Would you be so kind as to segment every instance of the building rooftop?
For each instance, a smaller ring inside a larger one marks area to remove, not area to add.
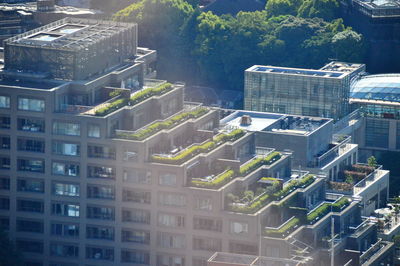
[[[352,72],[356,71],[365,66],[364,64],[349,63],[345,62],[333,61],[329,63],[321,68],[320,69],[320,70],[329,71],[333,71],[338,72],[336,71],[343,72]]]
[[[355,0],[357,1],[364,4],[366,6],[372,8],[392,8],[397,7],[395,8],[400,8],[400,1],[398,0]]]
[[[391,102],[400,103],[400,74],[381,74],[379,75],[375,75],[365,76],[359,79],[352,84],[350,94],[351,101],[363,100],[372,101],[387,102]]]
[[[76,18],[66,18],[24,33],[5,40],[6,43],[10,45],[28,45],[31,47],[42,47],[61,48],[65,50],[81,50],[86,48],[90,45],[92,45],[107,38],[110,38],[124,32],[128,29],[135,27],[135,24],[96,20]]]
[[[246,72],[272,73],[282,74],[295,75],[312,76],[316,77],[333,78],[342,78],[348,74],[348,72],[333,71],[319,70],[309,69],[293,68],[281,67],[269,66],[265,66],[255,65],[246,70]]]
[[[36,1],[32,2],[20,3],[14,4],[10,4],[2,3],[0,6],[0,11],[6,12],[15,11],[24,12],[27,14],[32,14],[36,12],[37,12],[37,6]],[[97,11],[89,9],[73,7],[71,6],[60,6],[56,5],[54,10],[49,12],[54,13],[63,13],[67,15],[92,15],[97,13]]]
[[[295,116],[271,113],[247,111],[237,111],[220,120],[221,125],[228,127],[243,129],[249,131],[267,131],[279,133],[302,135],[306,135],[314,131],[326,123],[330,121],[330,119],[319,118],[300,116]],[[247,119],[247,122],[242,121]]]

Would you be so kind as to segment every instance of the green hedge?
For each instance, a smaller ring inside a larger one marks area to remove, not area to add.
[[[209,111],[208,109],[204,108],[199,108],[193,111],[183,113],[176,115],[169,119],[164,121],[156,122],[151,124],[145,128],[140,130],[133,134],[129,133],[118,133],[118,137],[121,137],[134,140],[142,140],[154,134],[163,129],[170,129],[176,125],[188,120],[192,118],[197,118],[203,115]]]
[[[324,216],[329,213],[331,208],[331,204],[329,203],[323,203],[322,205],[313,211],[309,214],[307,216],[307,221],[311,224],[313,224],[318,217],[320,218]]]
[[[333,211],[338,212],[342,211],[343,208],[348,206],[350,204],[350,200],[348,198],[344,197],[342,198],[338,201],[332,204],[332,207]]]
[[[221,134],[216,136],[212,140],[201,145],[195,145],[189,148],[184,150],[176,155],[172,157],[165,157],[154,155],[151,156],[152,160],[155,162],[170,164],[180,164],[196,155],[200,153],[207,152],[227,141],[233,141],[238,139],[246,133],[242,130],[238,129],[233,131],[228,134]]]
[[[253,160],[241,167],[240,168],[240,173],[243,177],[244,176],[258,168],[262,165],[266,165],[270,164],[275,161],[280,159],[281,155],[279,152],[273,152],[267,156],[263,158],[258,158],[254,160]]]
[[[98,116],[104,116],[115,111],[116,110],[121,108],[122,107],[127,105],[128,104],[128,100],[126,99],[119,99],[114,101],[105,107],[99,109],[95,111],[95,115]]]
[[[293,219],[279,229],[269,229],[265,231],[265,234],[268,236],[273,237],[277,237],[281,238],[284,237],[290,233],[294,227],[300,223],[300,219],[298,218],[293,218]]]
[[[299,187],[305,187],[309,185],[314,182],[315,178],[313,175],[308,175],[301,180],[300,181],[292,180],[289,185],[277,192],[271,195],[266,194],[261,197],[256,201],[254,201],[251,205],[242,207],[243,206],[230,206],[229,209],[233,211],[245,213],[253,213],[264,207],[266,202],[269,202],[273,200],[279,200],[285,197],[293,191]],[[267,178],[265,177],[261,179],[273,180],[277,180],[276,179],[272,178]],[[304,186],[299,186],[302,185]]]
[[[235,172],[232,170],[226,170],[226,171],[219,175],[211,182],[202,181],[196,180],[192,180],[192,185],[197,186],[195,187],[212,188],[216,188],[220,187],[230,181],[235,176]]]
[[[165,93],[169,91],[173,88],[171,83],[166,83],[156,87],[144,89],[137,93],[132,96],[129,100],[124,98],[125,99],[120,99],[116,100],[105,107],[96,110],[95,115],[98,116],[104,116],[111,113],[120,108],[129,104],[134,105],[146,99],[156,95],[160,95]]]

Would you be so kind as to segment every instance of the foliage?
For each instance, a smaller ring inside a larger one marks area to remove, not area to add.
[[[307,215],[307,221],[311,224],[315,223],[317,219],[322,217],[326,215],[330,211],[331,205],[330,203],[323,203],[322,205]]]
[[[238,129],[226,134],[220,134],[213,138],[212,140],[200,145],[194,145],[182,151],[176,155],[171,157],[165,157],[154,155],[151,156],[152,160],[155,162],[170,164],[180,164],[185,161],[200,153],[209,151],[228,141],[233,141],[238,139],[246,133],[242,130]]]
[[[134,140],[142,140],[164,129],[168,129],[172,128],[177,125],[192,118],[197,118],[203,115],[209,111],[205,108],[199,108],[193,111],[186,112],[176,115],[169,119],[159,122],[155,122],[144,128],[134,133],[118,133],[118,137],[121,137]]]
[[[238,172],[234,172],[233,170],[226,171],[222,174],[218,175],[215,179],[210,182],[204,181],[192,180],[192,185],[199,187],[210,188],[216,188],[220,187],[237,176],[244,176],[248,174],[263,165],[267,165],[273,163],[281,157],[281,153],[275,152],[270,154],[264,158],[257,158],[242,166],[240,168]]]
[[[7,234],[1,229],[0,230],[0,266],[21,266],[23,265],[20,252],[17,250],[14,244],[9,238]]]
[[[374,156],[370,156],[367,160],[368,166],[376,168],[377,166],[377,161],[375,157]]]
[[[139,37],[140,45],[158,50],[158,59],[157,71],[161,78],[168,77],[169,80],[184,80],[188,83],[205,84],[211,86],[221,86],[225,88],[242,90],[244,77],[244,70],[255,64],[279,65],[294,67],[319,68],[331,58],[347,61],[361,61],[364,57],[364,41],[361,35],[344,26],[341,19],[334,20],[337,16],[337,0],[268,0],[265,11],[247,12],[240,12],[234,17],[228,15],[218,16],[210,12],[203,12],[182,0],[142,0],[122,10],[113,16],[117,20],[138,22],[139,26]]]
[[[332,210],[336,212],[340,212],[343,208],[349,205],[350,203],[349,199],[346,197],[342,197],[341,199],[336,202],[332,204]]]
[[[265,234],[268,236],[273,237],[277,237],[281,238],[286,236],[287,235],[295,228],[300,224],[300,219],[295,217],[285,224],[285,225],[278,229],[269,229],[265,231]]]
[[[329,181],[329,183],[328,184],[330,189],[340,191],[351,191],[353,188],[353,183],[339,182]]]
[[[108,105],[104,107],[97,110],[96,109],[95,115],[98,116],[104,116],[109,114],[129,104],[130,105],[134,105],[146,99],[156,95],[160,95],[165,93],[169,91],[173,88],[171,83],[166,83],[156,87],[144,89],[140,91],[135,94],[129,99],[124,98],[122,99],[118,99],[112,102]]]
[[[348,173],[347,172],[345,182],[348,184],[354,184],[354,180],[352,175]]]

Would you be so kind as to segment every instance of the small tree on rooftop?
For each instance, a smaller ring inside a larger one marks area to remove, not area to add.
[[[368,165],[375,168],[377,165],[377,161],[375,157],[374,156],[370,156],[367,160]]]
[[[346,177],[345,182],[349,184],[353,184],[354,182],[353,176],[351,174],[347,174]]]

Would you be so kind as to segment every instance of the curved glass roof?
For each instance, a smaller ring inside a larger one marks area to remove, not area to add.
[[[353,98],[367,100],[374,100],[396,102],[400,102],[400,74],[382,74],[380,75],[374,75],[366,76],[361,78],[356,81],[351,85],[350,98]]]

